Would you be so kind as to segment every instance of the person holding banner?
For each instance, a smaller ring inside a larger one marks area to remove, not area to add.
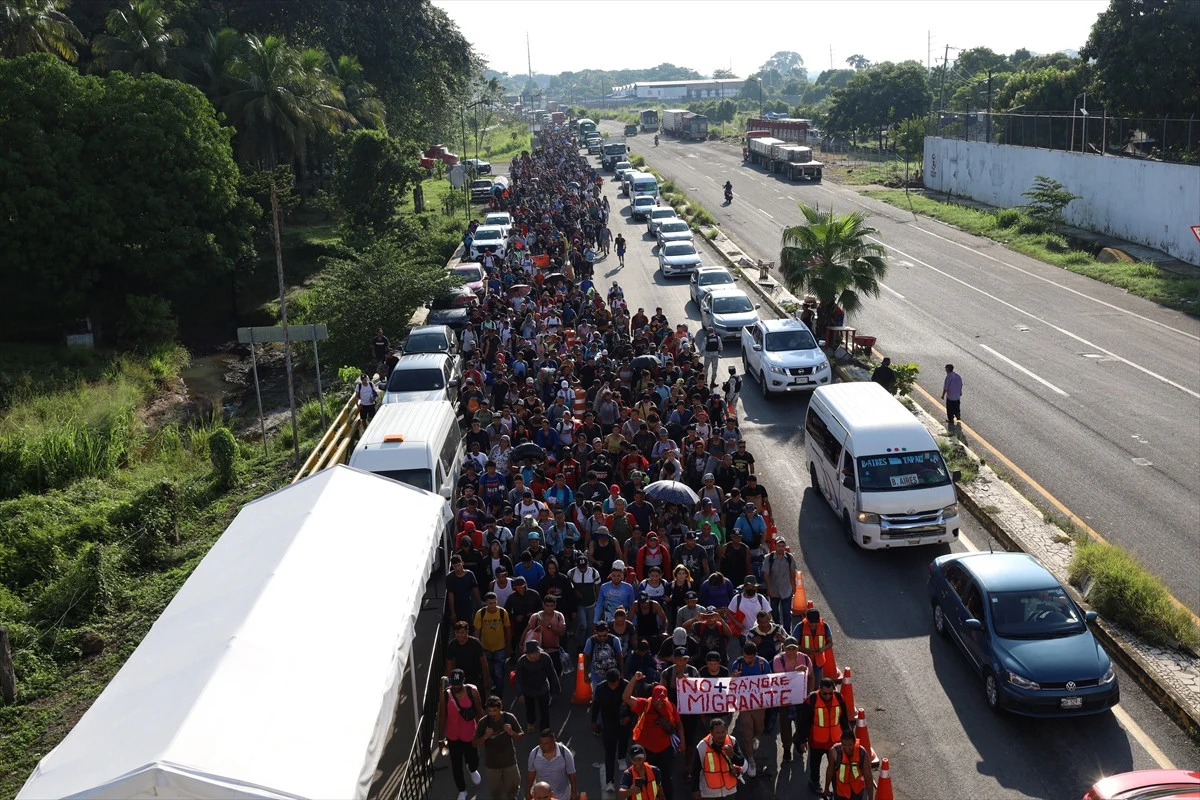
[[[757,748],[759,736],[765,731],[766,708],[742,708],[738,714],[738,723],[742,740],[745,744],[746,763],[745,774],[750,777],[754,777],[756,773],[755,753]],[[772,672],[771,665],[759,655],[756,645],[749,641],[744,644],[742,658],[737,659],[730,668],[731,677],[746,677],[766,675]]]
[[[745,763],[745,757],[735,738],[727,734],[725,721],[719,717],[713,717],[709,724],[709,734],[697,743],[689,772],[693,800],[704,798],[730,798],[736,796],[739,783],[744,783],[742,776]]]
[[[671,664],[663,669],[659,674],[659,682],[667,688],[669,701],[678,709],[678,680],[682,678],[700,678],[699,670],[689,664],[690,656],[687,646],[674,646],[671,655]],[[699,715],[691,714],[686,715],[680,714],[682,732],[680,739],[680,753],[687,753],[688,743],[695,740],[696,730],[700,721]]]
[[[783,641],[783,652],[775,656],[772,664],[775,673],[795,672],[803,674],[810,679],[812,675],[812,663],[810,658],[800,650],[796,639],[789,636]],[[804,737],[796,719],[796,708],[791,707],[780,710],[780,731],[783,751],[780,761],[787,762],[792,761],[793,743],[793,726],[797,725],[795,737],[797,741]],[[811,683],[808,690],[811,691]]]
[[[666,686],[655,685],[650,698],[633,697],[634,686],[645,680],[645,675],[637,671],[624,691],[623,700],[638,717],[633,733],[634,746],[629,751],[635,767],[638,762],[637,750],[640,750],[661,775],[661,795],[641,794],[642,800],[650,800],[657,797],[672,798],[671,785],[675,754],[683,732],[679,715],[668,698]],[[636,793],[621,795],[627,797],[639,797]],[[622,782],[623,789],[625,784],[623,775]]]

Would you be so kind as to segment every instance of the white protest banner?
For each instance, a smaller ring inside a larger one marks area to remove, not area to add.
[[[719,714],[748,709],[761,709],[794,705],[803,702],[807,695],[808,675],[796,672],[785,672],[757,676],[718,678],[682,678],[677,682],[678,712],[682,714]]]

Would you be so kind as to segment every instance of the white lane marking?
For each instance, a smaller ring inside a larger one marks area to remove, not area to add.
[[[1200,393],[1186,387],[1115,353],[1099,346],[1074,333],[1047,321],[1030,312],[1023,309],[967,282],[933,266],[874,237],[865,237],[907,258],[1019,313],[1037,321],[1058,332],[1092,348],[1151,377],[1177,389],[1199,400]]]
[[[715,179],[710,176],[706,174],[702,175],[711,182],[714,183],[716,182]]]
[[[1120,725],[1125,728],[1162,769],[1175,769],[1175,766],[1165,754],[1121,706],[1117,705],[1112,710]]]
[[[757,210],[769,218],[774,219],[773,215],[770,214],[764,210],[756,207],[756,211]]]
[[[969,552],[978,552],[979,548],[974,545],[967,536],[960,531],[959,540],[967,550]]]
[[[793,201],[794,203],[796,200],[796,198],[794,196],[788,195],[787,196],[788,199]]]
[[[1068,393],[1037,375],[1031,371],[986,345],[981,344],[980,347],[1011,366],[1025,374],[1062,396],[1067,397]]]
[[[1196,341],[1200,341],[1200,336],[1192,334],[1111,303],[1101,300],[1045,277],[1036,274],[971,247],[952,240],[920,226],[916,224],[915,229],[941,240],[970,251],[996,263],[1006,266],[1027,276],[1035,278],[1071,293],[1116,311],[1126,314]]]
[[[890,293],[900,299],[905,300],[905,296],[883,283],[879,281],[879,286],[886,291]]]

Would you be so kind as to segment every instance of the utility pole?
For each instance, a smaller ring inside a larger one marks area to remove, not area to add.
[[[986,139],[987,143],[991,144],[992,134],[992,102],[993,72],[989,68],[987,82],[987,118]]]
[[[946,74],[948,71],[948,57],[949,45],[946,45],[942,68],[941,81],[939,99],[937,132],[940,136],[940,131],[942,115],[944,108],[944,95]]]
[[[833,53],[833,49],[831,44],[830,47],[830,70],[833,70],[834,68]]]
[[[292,364],[288,326],[285,284],[282,257],[279,211],[275,182],[272,178],[270,187],[273,221],[273,232],[279,290],[281,323],[283,332],[284,353],[292,431],[296,466],[301,466]]]

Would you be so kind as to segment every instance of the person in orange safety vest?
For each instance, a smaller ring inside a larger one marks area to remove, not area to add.
[[[704,798],[730,798],[736,796],[745,765],[745,758],[735,738],[727,734],[725,720],[715,716],[710,722],[710,733],[697,743],[690,772],[692,779],[692,800]]]
[[[647,751],[642,745],[634,744],[629,748],[630,767],[622,773],[618,796],[632,800],[665,800],[666,796],[663,789],[661,772],[658,767],[651,765],[647,762]]]
[[[830,750],[825,779],[825,794],[841,800],[873,800],[875,793],[870,754],[867,748],[857,743],[854,731],[843,731],[841,738],[841,743]]]
[[[802,753],[807,746],[810,788],[815,792],[820,793],[820,768],[821,758],[837,745],[843,733],[852,730],[851,718],[843,698],[835,689],[833,679],[823,678],[820,682],[818,691],[811,693],[803,704],[797,707],[797,728],[800,735],[805,737],[799,746]]]

